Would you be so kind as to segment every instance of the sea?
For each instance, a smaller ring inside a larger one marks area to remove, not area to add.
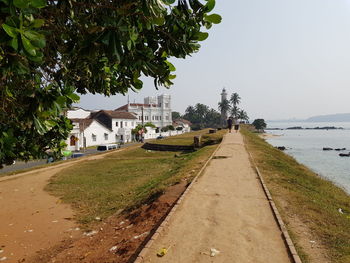
[[[283,130],[266,130],[266,132],[277,136],[270,137],[265,140],[273,146],[286,146],[285,152],[295,158],[298,162],[303,164],[321,176],[341,187],[350,194],[350,157],[340,157],[339,153],[350,153],[350,122],[271,122],[267,122],[267,129],[274,128],[278,128]],[[344,129],[331,129],[325,130],[305,129],[299,130],[285,129],[289,127],[297,127],[299,126],[304,128],[325,127],[336,127]],[[324,151],[323,147],[338,148],[346,148],[346,150],[338,151]]]

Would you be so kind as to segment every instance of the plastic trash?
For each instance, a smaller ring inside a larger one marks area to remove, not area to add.
[[[135,239],[137,239],[144,236],[149,234],[149,232],[145,232],[141,234],[133,237]]]
[[[112,252],[116,251],[118,247],[116,246],[114,246],[110,248],[109,251]]]
[[[88,236],[92,236],[98,233],[98,231],[92,230],[94,231],[86,232],[82,235]]]
[[[338,210],[339,213],[344,214],[343,210],[340,208]]]
[[[162,257],[167,254],[168,250],[167,248],[163,248],[159,250],[157,254],[158,257]]]
[[[214,248],[211,248],[210,251],[210,256],[213,257],[219,254],[220,252],[220,251]]]

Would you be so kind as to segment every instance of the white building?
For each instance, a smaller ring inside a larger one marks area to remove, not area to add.
[[[161,128],[172,124],[171,105],[171,96],[163,94],[157,97],[148,97],[144,98],[144,104],[136,103],[129,103],[115,110],[116,111],[121,111],[132,112],[136,114],[137,118],[137,124],[142,124],[142,117],[144,123],[150,122],[154,124],[156,127]]]
[[[123,141],[124,142],[130,142],[132,139],[132,135],[131,131],[137,126],[137,118],[134,113],[120,111],[102,110],[101,111],[91,114],[92,118],[96,119],[105,125],[105,126],[113,131],[114,135],[115,142]]]
[[[144,104],[134,103],[129,103],[115,110],[109,110],[91,111],[82,109],[77,107],[67,111],[67,116],[72,122],[74,127],[66,141],[68,150],[77,151],[85,147],[95,146],[103,144],[107,144],[119,142],[129,142],[133,140],[132,131],[138,124],[142,124],[142,117],[144,124],[150,122],[158,128],[147,127],[147,133],[143,135],[145,139],[152,139],[156,138],[160,135],[167,136],[171,136],[190,131],[190,122],[183,120],[176,120],[173,124],[171,112],[171,99],[170,95],[161,95],[156,97],[145,97]],[[183,127],[174,131],[161,132],[161,128],[168,126],[172,125],[176,128]]]
[[[130,142],[132,138],[131,130],[135,128],[137,117],[132,113],[127,112],[107,111],[101,110],[103,111],[94,112],[90,114],[85,118],[70,118],[74,127],[66,141],[69,150],[76,151],[86,147],[94,146],[119,142]],[[75,109],[67,112],[67,116],[84,117],[88,111],[80,109]]]
[[[190,132],[191,130],[190,125],[191,127],[191,122],[187,120],[183,119],[177,119],[173,121],[173,125],[176,130],[179,130],[181,128],[182,131],[185,132]]]

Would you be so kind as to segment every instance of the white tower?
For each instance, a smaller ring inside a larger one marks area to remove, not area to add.
[[[221,110],[221,122],[224,127],[226,125],[227,115],[227,111],[222,109]],[[226,99],[227,101],[227,93],[225,88],[223,88],[221,95],[221,103],[223,103]]]

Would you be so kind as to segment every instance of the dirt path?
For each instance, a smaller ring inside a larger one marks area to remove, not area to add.
[[[163,262],[182,263],[199,262],[203,263],[210,262],[220,262],[259,263],[274,262],[283,263],[292,262],[289,257],[279,229],[274,219],[271,209],[256,175],[250,164],[248,156],[243,144],[242,136],[238,133],[231,133],[226,136],[215,157],[180,205],[161,236],[154,242],[145,258],[144,262]],[[168,248],[168,253],[162,258],[155,256],[162,247]],[[209,256],[212,248],[220,252],[213,257]]]
[[[101,158],[106,154],[101,155],[88,157],[81,160],[77,160],[12,176],[0,178],[0,261],[9,262],[24,262],[25,259],[34,255],[37,251],[46,249],[59,243],[63,240],[76,237],[81,234],[73,220],[73,212],[68,205],[61,204],[59,199],[50,195],[43,190],[49,179],[55,174],[67,167],[82,161]]]

